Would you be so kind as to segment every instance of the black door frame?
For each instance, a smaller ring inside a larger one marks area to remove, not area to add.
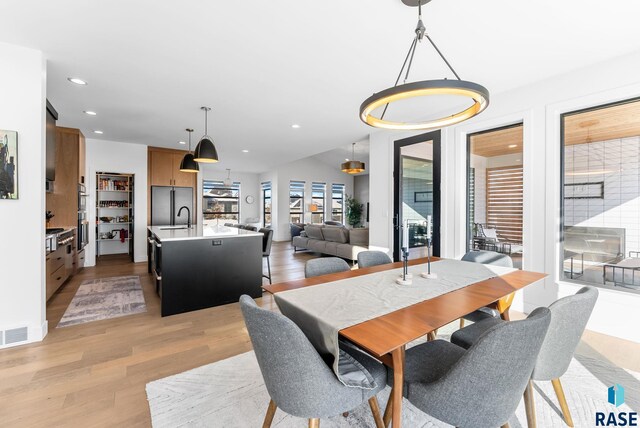
[[[394,168],[393,175],[394,179],[393,188],[394,207],[393,218],[393,257],[395,261],[400,261],[400,226],[399,221],[401,197],[400,192],[401,148],[407,146],[419,143],[431,141],[433,146],[433,212],[432,255],[440,256],[440,229],[441,207],[440,194],[441,172],[441,132],[438,130],[394,141]]]

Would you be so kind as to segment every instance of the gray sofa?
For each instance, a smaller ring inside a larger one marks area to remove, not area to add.
[[[362,251],[367,251],[369,244],[369,229],[362,228],[350,229],[338,226],[318,225],[306,225],[304,232],[299,236],[295,236],[293,239],[294,252],[300,249],[306,249],[312,251],[335,256],[354,261],[357,260],[357,255]]]

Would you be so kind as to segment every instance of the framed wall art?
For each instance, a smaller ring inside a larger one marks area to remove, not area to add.
[[[14,131],[0,130],[0,199],[18,199],[18,134]]]

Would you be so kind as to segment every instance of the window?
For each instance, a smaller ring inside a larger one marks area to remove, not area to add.
[[[235,182],[230,186],[225,186],[222,181],[207,180],[203,180],[203,216],[204,220],[224,220],[228,222],[240,223],[240,182]]]
[[[263,218],[263,223],[264,227],[270,227],[272,222],[272,218],[271,214],[272,208],[272,196],[271,182],[262,182],[262,186]]]
[[[467,197],[468,227],[468,250],[485,250],[494,251],[509,255],[517,269],[522,267],[523,251],[522,239],[523,219],[523,124],[517,124],[471,134],[468,136]]]
[[[640,292],[640,221],[640,100],[636,99],[564,114],[562,118],[561,175],[561,247],[559,264],[561,268],[560,277],[566,280],[635,293]]]
[[[344,223],[344,208],[345,186],[344,184],[332,184],[332,189],[331,220],[337,222]]]
[[[305,182],[301,181],[290,181],[290,199],[289,203],[290,211],[290,223],[304,223],[304,192]]]
[[[310,205],[311,217],[311,223],[320,224],[324,222],[324,211],[326,187],[326,183],[316,183],[315,181],[312,185],[311,206]]]

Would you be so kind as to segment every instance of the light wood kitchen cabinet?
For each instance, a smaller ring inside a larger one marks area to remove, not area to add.
[[[196,178],[197,174],[180,172],[180,164],[184,156],[187,152],[186,151],[149,147],[148,161],[149,171],[149,185],[175,186],[186,187],[196,187]]]
[[[55,215],[46,226],[56,228],[73,229],[72,233],[66,232],[70,238],[69,242],[61,246],[46,256],[46,298],[49,299],[68,278],[79,270],[77,248],[77,227],[79,223],[79,189],[78,185],[85,182],[86,156],[86,146],[85,137],[79,129],[60,127],[55,127],[55,179],[52,192],[46,192],[46,209]]]
[[[173,161],[174,154],[170,152],[149,149],[149,185],[156,185],[169,186],[173,185],[173,170],[174,166]]]
[[[192,217],[195,223],[197,202],[197,184],[198,174],[180,172],[180,164],[187,151],[153,147],[148,147],[148,222],[150,225],[150,218],[151,202],[150,198],[151,192],[151,186],[165,186],[188,187],[192,187],[194,196]]]
[[[48,301],[51,297],[60,287],[74,272],[74,266],[75,250],[74,239],[71,242],[61,245],[54,251],[47,254],[46,259],[46,300]]]
[[[184,156],[184,153],[178,153],[173,155],[173,165],[172,169],[174,172],[173,176],[174,186],[185,187],[196,187],[195,178],[196,174],[192,173],[180,172],[180,165]]]
[[[85,179],[86,169],[86,143],[84,135],[78,130],[78,155],[79,153],[78,160],[78,171],[79,183],[86,183]]]
[[[85,139],[82,133],[77,129],[61,127],[56,127],[56,178],[54,182],[54,191],[46,194],[46,209],[53,212],[54,216],[49,223],[49,227],[71,227],[78,224],[78,184],[82,182],[84,176],[85,160]]]

